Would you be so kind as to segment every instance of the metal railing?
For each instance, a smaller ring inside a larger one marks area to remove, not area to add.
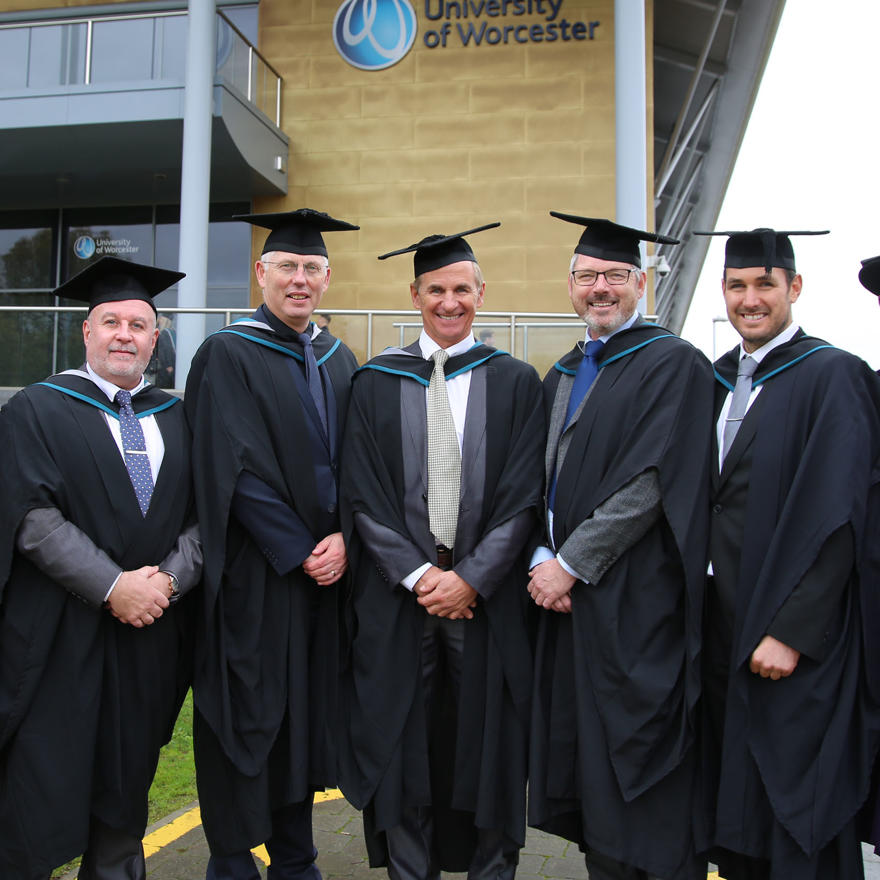
[[[494,345],[532,364],[542,375],[566,351],[583,338],[584,326],[581,320],[573,313],[481,311],[477,313],[473,328],[478,338],[481,330],[491,329],[495,334]],[[320,309],[320,313],[331,316],[330,332],[342,339],[354,352],[361,363],[389,346],[402,346],[417,339],[422,326],[419,314],[416,310]],[[253,306],[213,308],[196,308],[164,307],[158,305],[159,313],[173,317],[178,314],[198,314],[207,316],[207,334],[235,320],[252,313]],[[0,329],[7,315],[37,313],[56,318],[53,324],[57,334],[58,317],[63,314],[87,314],[86,306],[0,305]],[[67,368],[72,364],[59,363],[54,345],[50,373]]]
[[[0,54],[4,59],[0,90],[44,90],[62,86],[89,86],[135,80],[185,82],[187,12],[183,11],[73,17],[0,24]],[[219,80],[233,87],[280,128],[282,77],[226,16],[218,10],[216,70]]]

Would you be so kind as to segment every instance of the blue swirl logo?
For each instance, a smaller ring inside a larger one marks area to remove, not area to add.
[[[365,70],[380,70],[390,67],[402,59],[413,45],[417,31],[417,20],[415,12],[409,0],[345,0],[338,9],[333,24],[333,37],[336,48],[342,58],[352,66]]]
[[[94,239],[90,236],[86,235],[82,235],[76,239],[73,247],[74,253],[77,257],[83,260],[87,260],[95,254],[96,246]]]

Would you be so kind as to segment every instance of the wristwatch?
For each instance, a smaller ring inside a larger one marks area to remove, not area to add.
[[[162,572],[167,575],[169,579],[170,594],[169,597],[169,604],[174,604],[180,599],[179,583],[178,578],[173,573],[166,571]]]

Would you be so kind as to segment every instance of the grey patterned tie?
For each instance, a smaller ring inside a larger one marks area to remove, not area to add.
[[[150,463],[147,453],[144,435],[140,423],[133,410],[131,402],[132,398],[130,391],[119,389],[114,397],[120,408],[119,417],[124,458],[129,475],[142,515],[146,517],[154,487]]]
[[[447,352],[441,349],[433,353],[434,366],[428,390],[427,402],[428,454],[428,501],[430,529],[437,542],[451,549],[454,545],[457,522],[460,492],[461,458],[457,435],[449,401],[443,367],[449,356]]]
[[[722,465],[728,454],[745,416],[752,388],[752,377],[758,364],[752,357],[746,356],[740,360],[737,375],[737,379],[723,432]]]
[[[305,373],[310,395],[318,413],[325,438],[329,436],[328,429],[327,414],[322,383],[312,343],[311,335],[307,332],[298,334],[304,353]]]

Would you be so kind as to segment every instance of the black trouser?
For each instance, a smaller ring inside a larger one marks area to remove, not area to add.
[[[90,822],[88,847],[83,855],[78,874],[78,880],[143,880],[146,876],[145,862],[141,838],[111,827],[92,815]]]
[[[423,692],[428,730],[432,729],[434,709],[442,686],[440,675],[445,669],[457,706],[464,648],[466,620],[455,620],[425,615],[421,655]],[[388,872],[391,880],[433,880],[441,875],[434,856],[432,810],[428,807],[406,807],[403,811],[401,824],[387,830]],[[468,880],[513,880],[517,864],[518,848],[505,838],[499,829],[477,829],[477,844],[468,869]]]
[[[313,841],[312,820],[313,795],[304,801],[286,806],[272,812],[272,836],[265,843],[271,862],[267,874],[268,880],[321,880],[321,875],[314,862],[317,854]],[[259,880],[260,875],[257,869],[251,851],[247,851],[227,856],[212,855],[209,860],[205,880]]]

